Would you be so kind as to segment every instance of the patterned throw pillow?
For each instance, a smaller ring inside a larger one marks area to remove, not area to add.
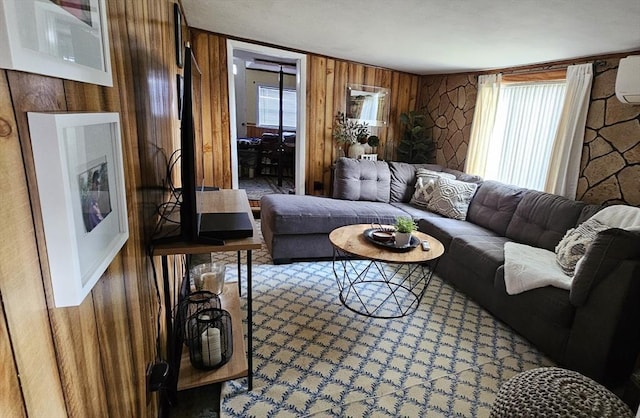
[[[416,170],[417,181],[416,179],[415,191],[410,203],[421,208],[426,208],[429,200],[430,200],[435,189],[435,184],[438,178],[444,178],[455,179],[455,175],[448,173],[438,172],[426,169],[420,168]]]
[[[588,247],[595,238],[598,232],[609,228],[608,226],[593,218],[589,218],[577,227],[568,230],[555,249],[556,257],[557,262],[565,274],[569,276],[574,275],[577,262],[584,256]]]
[[[438,178],[435,184],[435,189],[427,205],[427,209],[453,219],[465,220],[467,213],[469,204],[477,188],[477,184],[464,182],[445,178]]]

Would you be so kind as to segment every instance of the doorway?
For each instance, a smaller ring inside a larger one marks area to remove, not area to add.
[[[232,178],[233,189],[242,188],[256,187],[251,193],[250,200],[258,200],[261,195],[272,193],[286,193],[305,194],[306,94],[306,55],[298,53],[227,39],[227,59],[229,79],[229,112],[231,132],[230,139]],[[258,87],[262,86],[263,95],[273,94],[274,74],[277,80],[283,79],[287,82],[280,83],[278,90],[284,90],[290,99],[295,95],[295,123],[290,118],[283,123],[282,115],[278,126],[264,117],[260,124],[256,119],[257,109],[256,101]],[[251,67],[256,70],[247,72],[247,67]],[[250,95],[246,94],[248,88],[253,90]]]

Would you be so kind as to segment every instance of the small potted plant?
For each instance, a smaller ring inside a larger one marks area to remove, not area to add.
[[[395,234],[395,240],[396,246],[401,247],[405,247],[409,245],[413,231],[417,230],[417,226],[412,218],[408,217],[400,216],[396,218],[394,226],[396,231]]]

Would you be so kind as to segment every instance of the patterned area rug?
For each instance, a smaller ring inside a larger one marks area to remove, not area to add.
[[[368,318],[353,312],[340,303],[332,262],[308,262],[274,266],[265,251],[254,252],[253,306],[254,310],[254,389],[248,393],[245,378],[224,383],[221,410],[222,417],[360,417],[487,416],[500,385],[509,378],[524,370],[553,364],[524,340],[473,302],[437,277],[433,278],[417,311],[403,318],[387,320]],[[228,280],[234,280],[235,268],[228,267]]]

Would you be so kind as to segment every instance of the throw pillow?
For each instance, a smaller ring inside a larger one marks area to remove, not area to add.
[[[453,219],[465,220],[467,213],[469,204],[475,193],[478,185],[474,183],[468,183],[456,180],[439,177],[435,184],[435,189],[430,199],[427,204],[427,209]]]
[[[594,241],[598,232],[610,228],[593,217],[587,220],[575,228],[569,229],[565,235],[555,248],[556,260],[558,264],[566,275],[573,276],[578,262],[585,254],[589,245]]]
[[[430,200],[435,189],[435,183],[438,178],[445,178],[456,179],[453,174],[438,172],[426,169],[420,168],[416,170],[416,178],[415,191],[410,203],[419,207],[426,208],[429,200]]]

